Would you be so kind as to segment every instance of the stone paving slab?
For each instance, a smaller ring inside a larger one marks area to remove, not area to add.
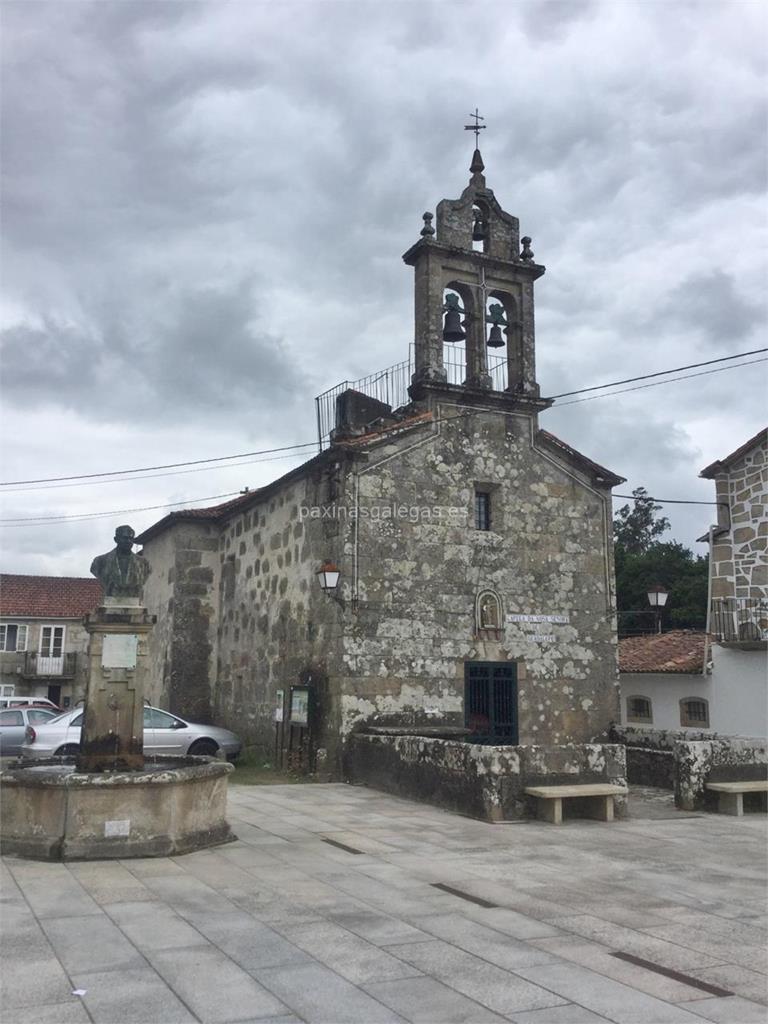
[[[91,1020],[99,1024],[148,1024],[155,1021],[164,1024],[188,1024],[199,1019],[191,1011],[150,967],[145,966],[138,968],[100,972],[85,972],[72,975],[73,986],[86,992],[81,1001]]]
[[[573,820],[556,830],[543,823],[492,826],[360,787],[296,785],[230,788],[230,820],[240,841],[212,850],[171,858],[60,865],[6,858],[2,869],[2,954],[6,986],[1,1018],[12,1024],[170,1024],[195,1020],[217,1024],[346,1024],[407,1021],[429,1024],[510,1021],[520,1024],[694,1024],[756,1024],[766,1019],[766,818],[727,819],[714,815],[677,816],[664,794],[653,794],[653,812],[611,824]],[[652,962],[650,968],[610,956],[620,950]],[[729,990],[732,996],[715,996],[696,986],[697,980]],[[356,856],[323,841],[325,836],[365,852]],[[676,980],[652,970],[653,964],[685,974]],[[454,894],[434,887],[435,882],[452,886]],[[477,897],[494,905],[481,906],[465,897]]]

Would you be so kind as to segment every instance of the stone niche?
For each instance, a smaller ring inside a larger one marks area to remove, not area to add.
[[[37,859],[61,861],[164,856],[174,855],[235,840],[226,821],[227,775],[235,769],[230,764],[200,757],[166,758],[155,771],[149,764],[143,772],[80,773],[51,760],[0,772],[0,796],[2,800],[2,822],[0,836],[4,853]]]

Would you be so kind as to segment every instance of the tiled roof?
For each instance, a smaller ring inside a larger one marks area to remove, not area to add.
[[[666,633],[628,637],[619,640],[619,668],[621,673],[702,673],[704,666],[706,633],[702,631],[684,630],[674,630]]]
[[[738,460],[749,451],[761,443],[765,444],[768,437],[768,429],[764,428],[742,445],[721,460],[717,460],[702,470],[698,475],[703,478],[714,478],[717,474],[726,470],[730,465]]]
[[[307,473],[319,462],[328,459],[332,448],[327,450],[292,469],[282,476],[262,487],[246,491],[238,496],[218,505],[201,508],[186,509],[170,512],[145,530],[135,538],[136,543],[143,544],[155,536],[179,522],[191,520],[205,520],[217,523],[225,520],[239,512],[243,512],[258,503],[290,481]]]
[[[594,462],[550,432],[539,428],[537,432],[537,439],[546,443],[583,469],[590,473],[595,479],[605,483],[610,486],[615,486],[626,481],[624,477],[619,476],[608,469]]]
[[[419,425],[433,421],[434,415],[430,410],[387,425],[373,429],[362,435],[345,438],[339,438],[336,443],[345,447],[364,447],[368,444],[372,444],[389,438]]]
[[[0,574],[0,615],[6,616],[49,618],[80,618],[97,607],[102,597],[102,589],[99,581],[93,578],[54,577],[10,574]]]

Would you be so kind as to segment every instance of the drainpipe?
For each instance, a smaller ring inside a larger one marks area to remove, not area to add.
[[[717,527],[711,524],[708,533],[709,556],[708,565],[708,582],[707,605],[704,650],[704,656],[702,670],[702,675],[706,676],[710,643],[711,615],[712,604],[713,562],[713,549],[714,533]]]

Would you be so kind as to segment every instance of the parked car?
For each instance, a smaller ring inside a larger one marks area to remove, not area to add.
[[[240,754],[241,742],[235,734],[226,729],[187,721],[160,709],[144,705],[144,753],[151,756],[182,755],[216,756],[221,752],[228,760],[234,760]],[[26,738],[21,748],[22,757],[35,760],[56,756],[73,755],[79,752],[81,730],[84,708],[75,708],[43,723],[28,727]]]
[[[58,707],[55,703],[46,698],[30,697],[5,697],[0,699],[0,709],[12,707],[30,706],[43,707],[51,710],[56,713],[60,713],[62,709]]]
[[[50,709],[32,706],[21,706],[0,710],[0,757],[18,756],[25,738],[26,730],[30,727],[35,728],[58,717],[58,713]]]

